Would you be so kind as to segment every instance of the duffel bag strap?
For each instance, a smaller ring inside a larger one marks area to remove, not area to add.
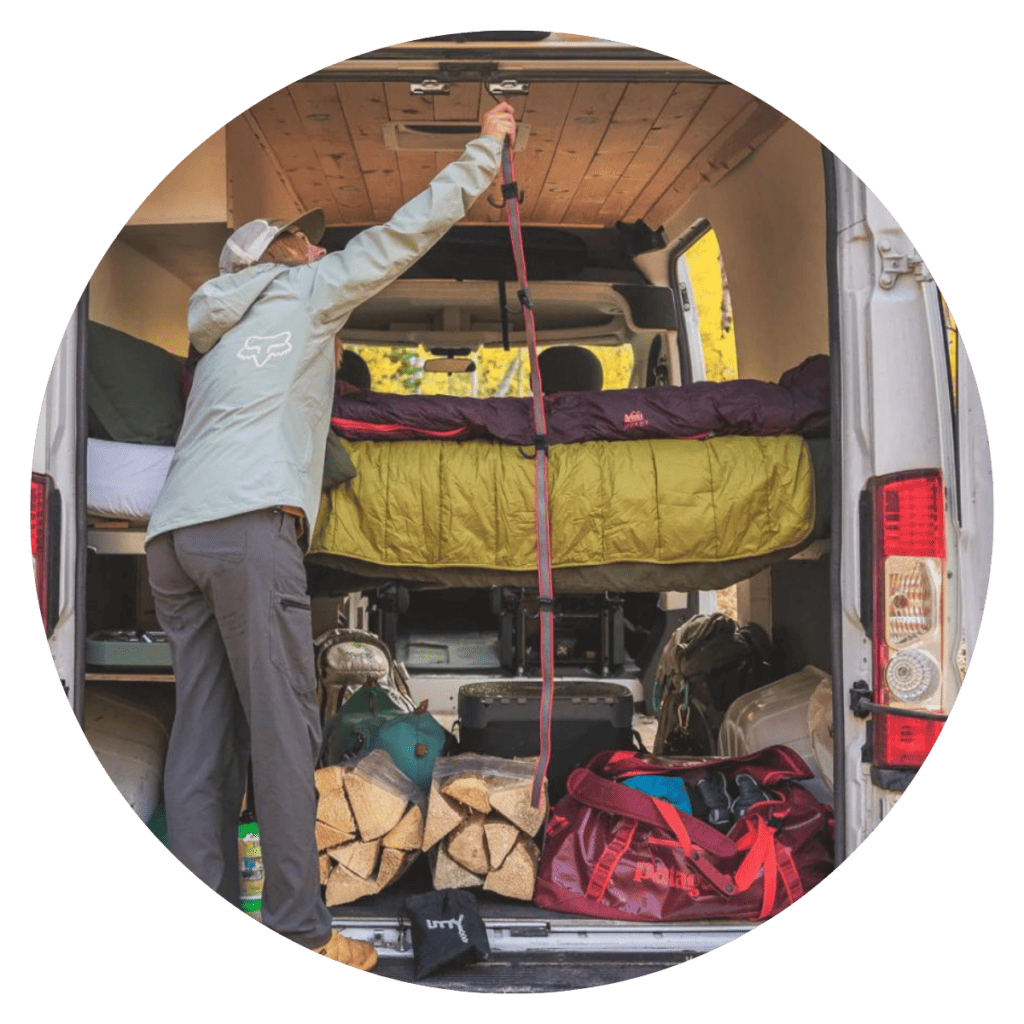
[[[760,918],[766,918],[771,914],[775,904],[778,882],[781,878],[789,905],[803,894],[804,887],[791,852],[785,845],[779,842],[774,829],[760,816],[754,815],[745,819],[749,830],[737,843],[737,848],[748,852],[736,875],[737,884],[743,892],[754,883],[759,872],[763,869],[763,897]]]
[[[611,878],[626,850],[630,847],[638,826],[637,819],[626,819],[622,823],[612,839],[603,851],[594,868],[585,894],[587,899],[599,902],[603,899]]]
[[[634,818],[653,826],[664,827],[668,824],[652,797],[613,781],[604,778],[584,767],[571,771],[566,784],[568,793],[582,803],[614,815]],[[716,829],[698,819],[689,817],[684,829],[687,840],[720,857],[733,857],[737,851],[735,843]]]
[[[679,841],[685,856],[699,873],[724,896],[732,896],[738,891],[742,891],[734,878],[716,868],[702,850],[694,847],[687,825],[677,808],[672,804],[657,798],[650,798],[666,824]]]
[[[692,817],[685,821],[679,811],[671,804],[599,777],[586,769],[576,769],[568,776],[567,787],[569,794],[584,804],[628,820],[639,821],[655,827],[667,828],[679,842],[684,854],[696,871],[724,896],[731,896],[739,890],[733,877],[717,869],[705,853],[711,853],[717,856],[732,857],[737,853],[737,845],[715,829]]]

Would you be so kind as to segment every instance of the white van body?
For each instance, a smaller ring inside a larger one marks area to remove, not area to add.
[[[687,280],[676,275],[680,242],[705,218],[717,230],[734,294],[739,374],[772,381],[810,352],[828,352],[833,372],[831,541],[809,555],[739,584],[739,617],[771,630],[800,632],[798,620],[811,610],[796,597],[782,608],[779,580],[786,581],[789,594],[812,580],[813,623],[797,647],[822,646],[821,622],[829,627],[837,862],[850,855],[893,807],[915,772],[876,769],[865,753],[878,712],[855,713],[855,683],[866,681],[870,689],[873,671],[873,641],[865,625],[865,596],[871,593],[865,502],[874,480],[935,469],[941,474],[944,515],[940,693],[943,713],[952,706],[977,637],[991,557],[992,485],[988,443],[974,376],[958,335],[952,339],[956,383],[951,397],[949,325],[934,281],[911,242],[878,200],[852,172],[797,126],[784,120],[723,175],[704,179],[649,228],[661,231],[664,244],[637,255],[635,263],[651,286],[686,291]],[[90,530],[85,495],[84,337],[88,318],[102,318],[121,329],[170,316],[171,298],[150,316],[115,312],[136,272],[166,281],[168,269],[202,234],[194,225],[177,238],[174,231],[187,220],[180,207],[182,191],[205,200],[219,188],[232,145],[244,156],[237,127],[192,156],[158,189],[112,248],[75,314],[70,318],[41,410],[32,472],[45,477],[60,496],[59,549],[50,583],[56,608],[48,639],[57,671],[70,703],[81,720],[89,685],[84,657],[87,559],[121,551],[139,557],[138,540]],[[539,917],[490,921],[493,949],[514,959],[525,951],[564,957],[612,954],[623,947],[646,959],[653,968],[718,946],[751,927],[739,921],[656,927]],[[620,72],[646,82],[648,68],[636,55],[586,51],[586,67],[576,64],[571,44],[552,57],[510,48],[507,70],[498,59],[499,70],[529,82],[531,71],[613,82]],[[481,63],[473,43],[450,43],[441,55],[396,48],[358,67],[363,74],[369,64],[386,79],[408,60],[418,81]],[[703,378],[699,325],[683,297],[677,331],[665,331],[671,383]],[[400,923],[389,917],[336,915],[348,932],[375,941],[385,958],[409,958]],[[458,680],[425,672],[418,680],[424,694],[443,701]],[[709,608],[708,595],[661,595],[659,608],[670,609],[691,600],[690,611]],[[799,226],[769,223],[773,204],[794,203]],[[353,73],[354,61],[331,67],[310,80],[343,82]],[[168,284],[167,295],[187,294],[185,276]],[[153,257],[156,246],[175,251],[160,268]],[[280,183],[247,183],[265,197]],[[639,360],[651,340],[634,335]],[[238,226],[228,206],[222,226]],[[806,281],[807,301],[799,301],[799,283]],[[250,200],[236,187],[239,208]]]

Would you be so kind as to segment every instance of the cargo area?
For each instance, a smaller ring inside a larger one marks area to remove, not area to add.
[[[341,249],[361,227],[382,222],[427,184],[477,131],[482,111],[504,98],[517,112],[516,170],[541,348],[597,354],[603,380],[593,392],[651,394],[704,381],[774,386],[809,360],[829,356],[825,177],[820,143],[760,100],[689,65],[603,41],[553,36],[517,43],[422,41],[343,61],[260,101],[204,143],[162,182],[119,234],[91,280],[88,293],[89,438],[81,437],[88,492],[82,706],[87,738],[138,814],[160,835],[160,772],[173,717],[173,672],[146,577],[145,521],[171,456],[176,378],[188,349],[185,313],[191,291],[217,273],[217,253],[234,227],[265,213],[288,218],[317,205],[327,214],[327,251]],[[594,750],[642,747],[666,754],[744,756],[779,743],[798,753],[814,776],[804,786],[826,805],[832,796],[832,480],[838,443],[830,432],[828,368],[817,426],[776,437],[713,430],[711,439],[611,440],[564,445],[597,452],[551,515],[591,517],[566,533],[566,550],[582,551],[586,536],[603,535],[602,552],[563,569],[555,584],[555,678],[565,710],[556,747],[560,782]],[[388,648],[410,700],[459,737],[460,749],[508,758],[537,756],[528,714],[540,686],[536,571],[511,567],[519,549],[496,527],[487,565],[443,552],[429,558],[433,511],[408,539],[414,553],[386,565],[351,523],[362,522],[340,487],[323,508],[308,566],[315,640],[340,626],[370,633]],[[509,401],[530,396],[526,338],[498,185],[412,270],[357,310],[342,332],[346,350],[357,356],[381,405],[410,396]],[[477,889],[492,958],[425,983],[476,991],[553,991],[639,976],[706,952],[756,926],[749,920],[619,921],[563,913]],[[705,694],[706,736],[690,750],[665,746],[658,719],[659,665],[673,634],[686,621],[718,612],[759,638],[758,672]],[[420,439],[392,443],[346,439],[369,496],[400,480],[423,508],[461,503],[468,518],[438,536],[482,537],[475,521],[499,522],[509,493],[496,487],[495,511],[482,515],[484,470],[461,470],[429,501],[418,498],[437,474],[415,475],[443,442]],[[377,947],[380,974],[412,981],[412,947],[403,899],[432,887],[425,854],[385,890],[331,907],[336,927]],[[140,396],[147,423],[119,447],[101,403],[103,365],[128,366],[132,352],[161,385]],[[722,481],[689,476],[664,484],[691,450],[721,451]],[[651,552],[670,536],[669,508],[690,509],[699,490],[709,495],[702,531],[682,519],[673,553]],[[428,359],[468,358],[475,369],[458,375],[424,371]],[[638,484],[620,485],[635,464],[662,488],[640,502]],[[453,442],[445,460],[501,445],[477,439]],[[764,490],[744,491],[755,474],[729,459],[771,467]],[[518,453],[494,477],[532,472]],[[632,536],[661,509],[655,539]],[[398,484],[376,520],[382,523],[399,503]],[[172,425],[152,422],[155,409],[167,409]],[[626,446],[650,445],[649,464]],[[407,446],[410,469],[394,453]]]

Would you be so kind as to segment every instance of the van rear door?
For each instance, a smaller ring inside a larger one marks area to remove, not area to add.
[[[959,690],[958,654],[965,627],[975,636],[990,544],[991,503],[987,446],[973,379],[966,359],[955,359],[962,383],[952,387],[950,346],[941,299],[925,264],[891,214],[849,169],[829,156],[835,190],[835,238],[833,344],[839,378],[837,432],[840,489],[834,518],[833,555],[840,602],[834,610],[836,657],[834,712],[837,726],[836,783],[847,792],[838,844],[841,856],[857,846],[894,804],[930,748]],[[957,395],[965,412],[957,422]]]
[[[960,554],[963,640],[965,647],[965,660],[969,663],[976,643],[987,590],[992,554],[993,528],[993,483],[988,437],[976,380],[958,331],[953,329],[951,342],[957,383],[955,397],[958,434],[960,515]]]
[[[50,649],[62,685],[80,722],[83,717],[85,601],[84,587],[85,561],[84,541],[86,528],[85,487],[85,389],[84,340],[87,301],[83,298],[67,326],[53,364],[37,426],[32,465],[32,544],[41,612],[47,632]]]

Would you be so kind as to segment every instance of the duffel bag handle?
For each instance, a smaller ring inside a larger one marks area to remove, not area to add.
[[[604,779],[585,768],[573,770],[567,781],[567,789],[570,795],[581,802],[597,809],[623,818],[637,820],[658,828],[667,829],[679,842],[684,855],[696,870],[722,895],[729,897],[740,891],[734,879],[714,866],[703,851],[722,857],[733,857],[739,852],[734,842],[713,828],[689,815],[684,816],[672,805],[615,782]]]
[[[657,806],[664,803],[620,783],[605,779],[586,768],[577,768],[570,773],[566,784],[568,792],[580,802],[615,815],[634,818],[656,827],[667,827],[675,834],[675,830]],[[685,846],[692,842],[719,857],[732,857],[738,853],[735,843],[717,830],[692,816],[687,815],[685,824],[679,814],[681,829],[686,838],[678,837]]]

